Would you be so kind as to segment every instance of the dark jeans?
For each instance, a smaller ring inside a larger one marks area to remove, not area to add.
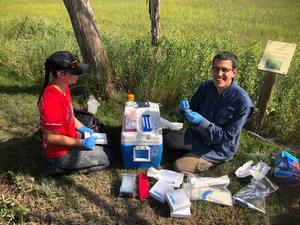
[[[164,143],[163,143],[165,147],[178,150],[186,150],[191,151],[192,147],[191,142],[189,142],[190,138],[189,130],[183,129],[179,130],[168,130],[164,131],[163,138]]]
[[[69,171],[73,171],[85,169],[90,169],[97,168],[97,170],[103,169],[110,165],[110,161],[111,162],[113,158],[113,154],[111,150],[109,148],[101,146],[96,146],[93,150],[89,150],[79,147],[74,147],[69,150],[68,154],[62,157],[53,159],[50,158],[48,159],[49,163],[58,168],[63,169]]]

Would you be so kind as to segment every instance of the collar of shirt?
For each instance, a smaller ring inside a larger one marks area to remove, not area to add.
[[[216,95],[219,98],[225,97],[231,94],[232,94],[232,93],[236,87],[237,85],[236,81],[233,80],[230,86],[226,89],[220,94],[217,93],[217,90],[215,86],[214,87]]]

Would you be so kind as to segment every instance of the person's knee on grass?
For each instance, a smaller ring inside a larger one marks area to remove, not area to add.
[[[201,158],[201,157],[196,155],[192,153],[189,153],[184,156],[176,160],[174,164],[174,167],[176,171],[186,174],[192,174],[205,171],[214,166],[214,163],[213,163]]]

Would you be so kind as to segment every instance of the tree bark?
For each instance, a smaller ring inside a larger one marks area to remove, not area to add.
[[[91,66],[89,72],[98,80],[101,86],[98,90],[103,97],[111,97],[114,93],[114,89],[112,79],[112,74],[108,59],[101,38],[92,9],[91,5],[89,0],[63,0],[66,8],[69,14],[70,18],[81,53],[84,60],[86,62]]]
[[[158,45],[160,36],[160,0],[149,0],[149,12],[151,23],[151,27],[152,45]]]

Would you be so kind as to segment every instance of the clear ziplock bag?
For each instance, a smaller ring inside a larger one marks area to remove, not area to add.
[[[237,192],[233,197],[233,202],[238,205],[240,205],[256,210],[260,212],[265,213],[265,197],[267,196],[278,189],[278,186],[274,184],[266,177],[265,177],[258,181],[252,178],[251,183],[250,183]]]

